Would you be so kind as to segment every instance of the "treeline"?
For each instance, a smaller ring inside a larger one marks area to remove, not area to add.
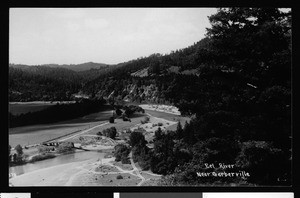
[[[31,112],[24,114],[17,115],[13,115],[9,112],[9,128],[15,127],[36,124],[40,124],[51,123],[65,120],[72,119],[96,112],[104,109],[106,101],[104,100],[89,100],[85,99],[72,104],[61,104],[57,103],[57,104],[43,110],[35,112]]]

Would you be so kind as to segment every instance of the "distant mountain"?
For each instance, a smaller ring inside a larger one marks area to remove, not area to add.
[[[101,69],[109,67],[109,65],[101,63],[87,62],[88,63],[76,64],[71,64],[69,65],[65,64],[61,65],[55,64],[51,64],[41,65],[43,66],[56,67],[60,67],[72,70],[77,72],[80,71],[84,71],[92,69]]]
[[[88,63],[76,64],[69,64],[71,65],[65,64],[61,65],[57,64],[51,64],[35,65],[31,65],[34,66],[48,67],[55,68],[63,68],[71,70],[78,72],[82,71],[86,71],[92,69],[101,69],[108,68],[109,66],[109,65],[101,63],[87,62]],[[27,69],[31,67],[31,66],[27,65],[19,64],[11,64],[8,66],[20,69]]]
[[[20,64],[9,64],[9,67],[11,67],[19,69],[27,69],[31,66]]]

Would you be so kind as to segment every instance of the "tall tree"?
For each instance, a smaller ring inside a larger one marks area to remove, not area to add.
[[[180,122],[178,122],[176,132],[177,138],[180,139],[183,137],[183,130],[182,126]]]
[[[264,82],[264,78],[258,78],[273,72],[275,65],[271,64],[274,56],[278,56],[278,53],[288,50],[290,43],[291,20],[290,19],[291,13],[283,13],[277,8],[220,8],[217,13],[209,17],[212,27],[207,29],[207,36],[213,40],[213,45],[214,53],[218,55],[215,57],[218,62],[228,68],[231,68],[240,72],[250,79],[258,83],[265,84],[271,82]],[[290,69],[290,65],[288,65],[280,72],[288,72]]]

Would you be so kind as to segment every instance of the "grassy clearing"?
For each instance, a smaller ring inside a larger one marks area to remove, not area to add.
[[[177,122],[181,122],[182,125],[184,125],[185,121],[190,121],[190,118],[189,117],[179,116],[181,115],[176,115],[168,113],[162,112],[151,110],[145,110],[145,113],[149,113],[151,115],[155,117],[162,118],[170,121]],[[176,130],[176,127],[175,128]]]
[[[120,172],[117,168],[107,165],[98,165],[100,166],[96,167],[94,171],[97,172]]]
[[[111,164],[112,164],[119,167],[124,170],[133,170],[132,166],[130,165],[132,164],[123,164],[119,161],[120,162],[112,161]]]

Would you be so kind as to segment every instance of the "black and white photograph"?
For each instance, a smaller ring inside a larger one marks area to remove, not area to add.
[[[48,187],[58,186],[83,187],[227,187],[288,187],[292,186],[292,85],[292,9],[285,7],[135,7],[62,7],[14,7],[9,9],[8,124],[8,150],[9,188],[41,186]],[[258,198],[294,198],[291,196],[248,196]],[[208,198],[226,197],[217,195],[202,196]]]

